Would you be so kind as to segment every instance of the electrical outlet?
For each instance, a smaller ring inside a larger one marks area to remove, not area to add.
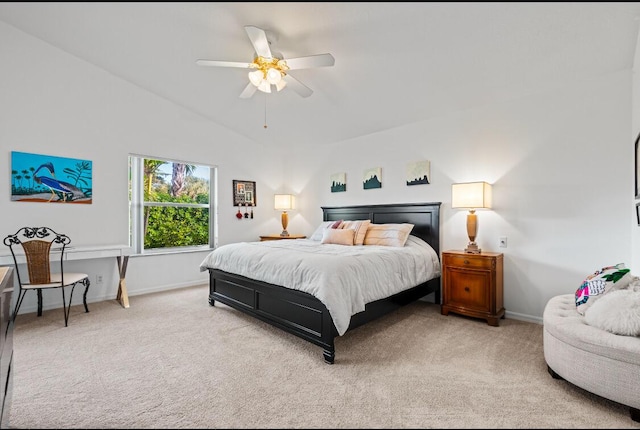
[[[103,276],[101,275],[96,275],[96,284],[99,285],[103,283]]]
[[[500,237],[499,240],[499,247],[506,248],[507,246],[507,237]]]

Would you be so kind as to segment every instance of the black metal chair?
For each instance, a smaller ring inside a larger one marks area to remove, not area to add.
[[[64,270],[65,250],[71,241],[67,235],[57,233],[48,227],[23,227],[15,233],[4,238],[3,244],[10,248],[14,263],[19,286],[19,292],[13,317],[16,318],[23,299],[27,291],[32,290],[37,291],[38,305],[38,316],[42,316],[42,289],[60,288],[62,292],[65,327],[68,325],[68,321],[73,293],[76,285],[81,284],[85,286],[84,301],[85,312],[89,312],[86,300],[87,293],[90,283],[88,275],[84,273],[66,273]],[[23,281],[19,268],[20,256],[25,258],[28,274],[28,282]],[[51,272],[51,261],[59,255],[60,261],[60,271],[56,273]],[[65,295],[65,287],[71,287],[71,291],[68,304]],[[53,248],[53,244],[61,246]]]

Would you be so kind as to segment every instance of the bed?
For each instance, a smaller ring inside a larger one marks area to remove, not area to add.
[[[400,292],[363,304],[363,310],[351,315],[346,328],[342,322],[337,326],[327,306],[313,294],[252,278],[246,272],[232,269],[220,270],[216,265],[208,263],[209,255],[203,262],[200,269],[209,271],[209,305],[214,306],[217,301],[250,315],[321,347],[324,360],[333,365],[335,358],[334,338],[427,295],[433,293],[435,303],[440,304],[440,270],[439,263],[440,243],[439,214],[441,202],[423,203],[322,207],[324,221],[351,220],[369,220],[375,224],[414,224],[411,235],[419,239],[412,242],[428,244],[436,254],[437,271],[426,280],[417,285],[403,286]],[[254,243],[233,244],[239,246],[272,246],[275,252],[283,252],[287,243],[303,247],[307,241],[298,239],[294,241],[274,241]]]

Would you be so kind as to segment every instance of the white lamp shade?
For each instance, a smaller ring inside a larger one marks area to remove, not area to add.
[[[294,196],[290,194],[275,194],[274,197],[274,209],[279,210],[290,210],[294,208]]]
[[[259,90],[266,93],[271,93],[271,86],[268,81],[264,80],[263,80],[258,87],[258,91]]]
[[[279,91],[283,89],[287,84],[287,82],[283,79],[282,79],[276,84],[276,88],[278,92]]]
[[[266,77],[267,81],[271,84],[275,84],[279,83],[282,78],[281,72],[278,70],[274,68],[269,68],[267,72]]]
[[[260,70],[255,70],[253,71],[248,73],[249,78],[252,84],[257,87],[263,82],[264,78],[263,72]]]
[[[470,183],[464,183],[452,184],[452,208],[468,208],[472,209],[479,208],[491,208],[492,204],[492,190],[491,185],[485,182],[474,182]]]

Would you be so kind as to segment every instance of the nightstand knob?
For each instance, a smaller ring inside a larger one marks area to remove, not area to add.
[[[464,263],[465,264],[469,264],[469,260],[466,260],[465,258]]]
[[[470,292],[470,288],[468,286],[463,289],[467,292]]]

